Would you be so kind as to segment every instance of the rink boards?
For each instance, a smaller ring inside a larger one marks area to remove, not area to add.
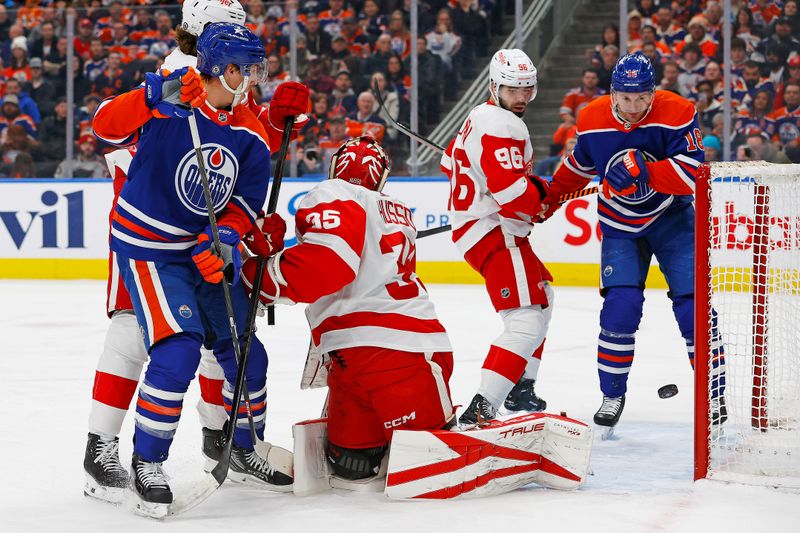
[[[113,196],[111,180],[0,180],[0,278],[57,279],[104,279],[107,274],[108,235],[108,216]],[[595,195],[569,201],[548,223],[537,226],[532,236],[535,251],[548,266],[558,285],[596,286],[598,282],[600,244]],[[449,223],[447,204],[450,183],[444,177],[391,178],[384,191],[402,200],[413,210],[415,224],[420,231]],[[449,232],[417,241],[418,273],[424,281],[432,283],[482,283],[481,279],[465,262],[451,241]],[[318,182],[319,178],[298,178],[283,180],[278,210],[288,222],[287,246],[294,244],[294,215],[303,196]],[[663,277],[654,262],[647,286],[666,287]]]

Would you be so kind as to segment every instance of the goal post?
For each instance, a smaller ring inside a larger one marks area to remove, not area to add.
[[[800,487],[800,165],[779,165],[763,162],[703,164],[699,170],[696,189],[695,294],[695,479],[707,478],[751,484]],[[727,411],[727,421],[715,424],[712,415],[721,400]]]

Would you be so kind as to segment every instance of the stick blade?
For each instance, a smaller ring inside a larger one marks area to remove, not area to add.
[[[178,496],[170,506],[168,516],[176,516],[184,513],[200,504],[213,494],[221,485],[214,476],[213,473],[207,473],[199,483],[186,493]]]

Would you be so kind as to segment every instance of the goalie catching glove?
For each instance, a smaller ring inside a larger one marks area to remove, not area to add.
[[[160,73],[146,73],[145,78],[145,103],[152,111],[154,118],[187,118],[192,112],[192,108],[201,105],[205,98],[205,92],[202,81],[196,71],[189,67],[184,67],[171,73],[165,70]]]

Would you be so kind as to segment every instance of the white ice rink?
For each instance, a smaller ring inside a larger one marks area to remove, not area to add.
[[[136,516],[124,507],[115,507],[84,498],[82,464],[93,374],[107,325],[104,308],[105,284],[95,281],[0,281],[0,532],[72,531],[121,533],[139,531],[233,532],[334,531],[359,532],[489,532],[509,529],[526,533],[559,532],[800,532],[800,495],[771,489],[692,481],[692,375],[665,291],[649,291],[624,413],[614,441],[595,441],[592,459],[593,476],[577,492],[561,492],[533,486],[493,498],[431,502],[391,502],[379,494],[350,493],[338,490],[304,499],[225,484],[216,494],[187,514],[159,524]],[[598,313],[601,302],[596,290],[557,288],[556,307],[537,389],[552,412],[566,411],[570,416],[588,422],[600,403],[595,361]],[[291,423],[318,416],[325,392],[298,389],[309,335],[300,306],[278,309],[278,326],[269,329],[264,323],[259,333],[270,354],[267,438],[291,449]],[[454,344],[456,364],[451,386],[455,403],[468,403],[479,381],[479,368],[489,343],[501,328],[481,286],[432,286],[428,289]],[[182,421],[166,467],[176,494],[201,477],[200,430],[194,404],[199,393],[194,383],[187,396]],[[126,465],[130,459],[132,426],[128,419],[121,438],[121,455]],[[660,400],[655,391],[666,383],[676,383],[681,392],[673,399]]]

